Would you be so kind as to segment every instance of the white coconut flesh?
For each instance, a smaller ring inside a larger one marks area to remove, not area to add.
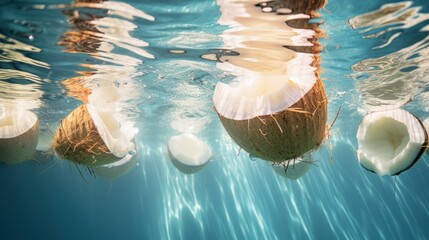
[[[5,109],[0,107],[0,161],[11,163],[19,163],[25,160],[28,160],[32,157],[37,145],[39,132],[38,119],[36,115],[32,112],[27,110]]]
[[[134,128],[121,126],[115,112],[111,111],[98,111],[91,104],[87,104],[87,108],[90,115],[95,125],[100,136],[107,147],[112,154],[119,158],[125,157],[128,153],[135,150],[135,146],[132,140],[134,138],[136,131]]]
[[[407,111],[400,109],[372,113],[364,117],[358,129],[357,135],[358,143],[358,160],[362,166],[371,171],[375,172],[379,175],[393,175],[398,174],[407,169],[416,161],[426,147],[427,137],[426,131],[421,122],[415,117]]]
[[[293,19],[309,19],[308,15],[302,14],[280,15],[273,13],[264,13],[255,4],[261,2],[256,0],[240,0],[236,1],[216,0],[222,13],[218,22],[221,24],[230,26],[229,30],[224,31],[221,36],[226,48],[239,53],[239,56],[223,56],[217,67],[236,76],[235,81],[229,84],[218,83],[215,89],[213,99],[216,111],[225,118],[236,120],[245,120],[264,115],[271,115],[283,111],[297,102],[304,97],[306,93],[310,91],[317,81],[316,68],[312,66],[315,55],[306,53],[298,53],[282,46],[314,46],[309,40],[316,34],[312,29],[298,29],[290,27],[284,22]]]
[[[315,72],[316,68],[310,66],[313,60],[313,54],[297,53],[295,58],[286,63],[285,74],[270,74],[270,72],[260,71],[248,71],[241,74],[236,81],[230,84],[218,83],[216,86],[213,99],[215,107],[218,113],[227,118],[237,120],[245,120],[264,115],[270,115],[284,110],[296,103],[313,87],[317,79]]]
[[[211,150],[207,144],[194,135],[189,133],[183,134],[171,137],[168,142],[168,148],[170,153],[172,157],[181,163],[188,166],[200,166],[208,162],[212,154]]]
[[[37,124],[38,120],[37,116],[31,111],[24,110],[22,111],[4,111],[0,112],[0,138],[2,139],[13,138],[21,135],[27,132]]]

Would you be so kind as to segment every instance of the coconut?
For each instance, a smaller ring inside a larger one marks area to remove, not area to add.
[[[171,137],[168,142],[168,147],[171,161],[175,167],[179,170],[184,173],[189,174],[197,172],[203,168],[208,162],[211,157],[212,153],[208,145],[194,135],[190,133],[183,134]]]
[[[326,96],[323,85],[320,79],[317,80],[313,87],[298,101],[290,107],[286,106],[284,110],[268,114],[258,115],[254,117],[246,119],[237,119],[226,117],[223,113],[223,109],[217,107],[217,103],[215,100],[215,107],[219,117],[224,127],[233,140],[243,149],[254,156],[267,160],[278,162],[282,162],[288,159],[294,159],[320,146],[325,137],[327,114],[327,103]],[[260,96],[270,95],[270,93],[266,93]],[[238,103],[230,102],[231,106]],[[234,94],[233,92],[226,94]]]
[[[256,157],[275,162],[282,162],[289,159],[294,159],[318,147],[322,142],[325,136],[327,113],[327,100],[323,85],[318,75],[319,57],[315,55],[317,32],[314,25],[301,29],[291,27],[284,22],[296,21],[302,22],[301,26],[307,26],[310,15],[298,13],[303,12],[307,13],[301,5],[274,6],[272,2],[261,3],[255,0],[250,1],[242,0],[235,1],[217,0],[222,14],[218,21],[221,24],[230,26],[221,36],[226,48],[239,53],[239,55],[223,56],[216,67],[237,76],[231,84],[218,83],[215,89],[213,99],[215,109],[224,127],[233,140],[243,149]],[[297,14],[285,15],[278,15],[272,12],[273,7],[287,7]],[[283,46],[290,46],[301,49],[303,52],[297,52]],[[306,6],[316,1],[304,1]],[[266,12],[259,7],[268,7]]]
[[[72,111],[66,118],[62,120],[59,128],[54,137],[54,150],[59,156],[77,163],[92,166],[98,166],[112,163],[124,157],[130,152],[135,151],[135,146],[132,141],[134,129],[122,129],[118,120],[114,112],[108,111],[98,112],[92,104],[84,104]]]
[[[273,170],[278,174],[283,177],[290,179],[295,180],[301,177],[308,172],[312,164],[314,164],[314,161],[311,154],[310,154],[294,159],[287,160],[283,162],[279,163],[274,163],[272,166]]]
[[[358,159],[361,165],[366,169],[381,175],[397,175],[410,168],[421,156],[427,148],[428,135],[421,121],[407,111],[399,109],[370,113],[364,117],[357,131],[358,148],[357,153]]]
[[[0,161],[8,163],[19,163],[25,160],[31,159],[35,151],[37,145],[39,132],[39,124],[38,117],[33,112],[26,110],[11,111],[4,109],[3,110],[0,105]]]

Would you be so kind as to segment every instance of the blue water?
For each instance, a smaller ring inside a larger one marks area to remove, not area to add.
[[[33,160],[18,164],[0,164],[0,239],[425,239],[429,237],[427,226],[429,218],[428,157],[427,153],[411,168],[398,176],[379,176],[361,167],[356,156],[357,147],[356,132],[363,116],[367,113],[361,95],[361,82],[387,78],[391,72],[373,71],[374,63],[365,65],[369,60],[391,56],[392,62],[409,67],[404,76],[417,87],[407,95],[412,101],[402,107],[422,119],[429,117],[429,110],[425,101],[429,72],[427,60],[428,44],[429,5],[426,0],[413,1],[409,8],[415,7],[422,18],[417,24],[390,30],[378,37],[366,37],[401,23],[372,29],[350,27],[349,19],[379,9],[382,5],[401,1],[346,1],[332,0],[321,10],[320,27],[327,36],[319,40],[324,46],[321,56],[322,79],[329,99],[329,123],[341,106],[339,116],[330,132],[330,137],[315,154],[316,164],[299,180],[290,180],[275,173],[268,162],[251,158],[230,139],[213,110],[212,97],[216,82],[229,82],[233,77],[216,67],[216,61],[204,60],[201,56],[224,48],[220,34],[228,28],[217,23],[221,13],[215,1],[125,1],[129,6],[154,17],[154,22],[136,15],[130,19],[98,8],[81,10],[106,18],[119,19],[123,30],[129,23],[128,36],[119,41],[100,37],[99,42],[109,43],[114,49],[104,56],[92,53],[91,42],[72,52],[58,42],[69,32],[79,32],[67,18],[66,10],[77,8],[56,1],[4,1],[0,3],[0,43],[8,45],[0,48],[0,53],[3,57],[7,46],[22,46],[14,50],[24,56],[0,61],[0,69],[15,69],[32,76],[10,77],[1,71],[0,81],[32,86],[24,92],[0,92],[3,101],[29,98],[24,108],[32,109],[39,117],[41,133],[48,138],[52,136],[60,121],[81,104],[80,100],[67,94],[63,81],[77,76],[92,75],[91,87],[114,78],[122,88],[134,90],[135,97],[126,100],[127,115],[139,130],[135,140],[137,147],[136,164],[128,173],[113,180],[93,175],[86,169],[59,158],[49,151],[37,151]],[[171,124],[178,119],[203,119],[204,125],[197,135],[212,148],[213,155],[209,163],[199,172],[185,175],[170,162],[167,147],[168,138],[181,132]],[[399,51],[417,44],[423,47],[407,50],[408,56]],[[185,50],[185,54],[173,54],[169,50]],[[28,46],[10,43],[12,38]],[[391,39],[396,32],[401,34]]]

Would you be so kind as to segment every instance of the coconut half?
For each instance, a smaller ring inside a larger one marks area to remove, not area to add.
[[[299,14],[299,10],[293,10],[297,14],[281,15],[261,9],[257,0],[241,0],[235,1],[217,0],[222,14],[217,23],[230,26],[221,36],[226,48],[238,53],[230,56],[223,56],[216,67],[237,76],[231,84],[217,83],[213,97],[214,106],[223,125],[230,136],[240,147],[255,157],[276,162],[282,162],[289,159],[295,159],[319,146],[322,142],[325,136],[327,113],[327,100],[323,85],[318,75],[319,58],[314,51],[317,38],[316,30],[307,22],[311,15]],[[284,23],[294,20],[300,22],[307,27],[300,29],[292,27]],[[285,46],[308,50],[301,52],[294,51]]]
[[[357,131],[358,149],[357,154],[359,162],[363,167],[380,175],[397,175],[411,167],[417,161],[427,148],[428,135],[422,123],[414,116],[405,110],[399,109],[385,111],[372,113],[364,117]]]
[[[183,134],[171,137],[168,142],[168,148],[173,165],[179,170],[184,173],[189,174],[194,173],[202,169],[208,162],[212,155],[211,150],[207,144],[198,138],[194,135],[190,133]]]
[[[31,159],[35,151],[37,145],[39,132],[39,124],[38,117],[33,112],[26,110],[8,110],[0,107],[0,161],[8,163],[19,163],[25,160]]]
[[[96,110],[94,106],[90,104],[84,104],[72,111],[66,118],[62,120],[59,128],[54,137],[54,149],[59,156],[77,163],[92,166],[99,166],[115,162],[124,157],[130,152],[135,151],[135,146],[132,140],[136,133],[136,129],[123,129],[119,121],[116,117],[115,112],[109,111],[104,111],[100,112]]]
[[[289,106],[286,105],[283,110],[276,112],[268,112],[246,119],[237,119],[226,117],[224,108],[217,108],[219,106],[215,100],[215,107],[219,117],[224,127],[233,140],[242,148],[249,153],[260,158],[276,162],[282,162],[289,159],[294,159],[320,146],[325,137],[327,114],[327,100],[323,85],[319,78],[314,85],[299,101]],[[265,98],[271,92],[260,92],[261,96]],[[235,105],[240,103],[232,100],[229,104]],[[287,99],[289,95],[285,94],[282,98]],[[220,94],[238,94],[230,92]],[[222,91],[222,89],[216,89],[215,91]],[[256,84],[254,88],[260,88]],[[278,98],[279,102],[282,99]],[[265,104],[270,104],[270,101]]]
[[[314,164],[314,160],[312,159],[311,154],[300,157],[296,159],[292,159],[279,163],[274,163],[272,166],[273,170],[278,174],[283,177],[290,179],[295,180],[301,177],[308,172],[312,164]]]

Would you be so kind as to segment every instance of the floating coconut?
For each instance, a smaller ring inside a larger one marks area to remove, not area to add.
[[[428,135],[422,123],[415,116],[404,110],[398,108],[393,110],[375,112],[365,116],[362,121],[357,131],[358,149],[357,153],[358,159],[361,165],[368,170],[376,173],[379,175],[397,175],[411,167],[421,156],[427,148],[428,139]]]
[[[312,159],[311,154],[309,154],[302,157],[300,157],[296,159],[292,159],[279,163],[274,163],[272,166],[273,170],[279,175],[289,179],[295,180],[301,177],[308,172],[312,164],[314,164],[314,160]]]
[[[9,111],[0,107],[0,161],[8,163],[19,163],[25,160],[31,159],[35,151],[37,145],[39,132],[39,122],[37,117],[33,112],[26,110]]]
[[[241,0],[235,1],[217,0],[222,14],[217,23],[230,26],[221,36],[226,48],[230,49],[240,54],[222,57],[216,67],[237,76],[231,84],[217,83],[213,98],[215,109],[224,127],[233,140],[243,149],[256,157],[275,162],[282,162],[289,159],[295,159],[319,146],[325,137],[327,114],[327,100],[323,85],[318,75],[319,59],[315,50],[317,35],[313,27],[303,28],[292,28],[285,24],[293,20],[301,21],[303,26],[308,24],[309,15],[297,13],[303,12],[301,5],[271,6],[272,2],[261,3],[255,0]],[[297,14],[287,15],[278,15],[273,13],[274,7],[287,7]],[[302,52],[297,52],[283,46],[291,46],[302,49]],[[303,5],[307,6],[311,5],[309,1],[304,1]]]
[[[203,168],[208,162],[212,154],[212,153],[208,145],[194,135],[189,133],[183,134],[171,137],[168,142],[168,147],[170,155],[171,160],[174,166],[182,172],[188,174],[197,172]]]
[[[98,166],[113,163],[126,156],[131,151],[135,151],[135,145],[131,142],[135,134],[134,129],[121,129],[121,126],[114,112],[104,111],[99,113],[92,104],[84,104],[72,111],[66,118],[62,120],[59,128],[54,137],[54,150],[59,156],[77,163],[92,166]]]
[[[214,105],[220,119],[227,132],[236,143],[247,152],[260,158],[276,162],[282,162],[288,159],[294,159],[320,146],[325,137],[327,114],[327,100],[323,85],[320,79],[317,79],[312,88],[295,103],[288,106],[287,98],[293,95],[302,94],[302,90],[298,84],[281,84],[265,92],[262,85],[257,84],[253,85],[248,85],[247,88],[258,91],[253,97],[249,97],[239,89],[241,87],[234,88],[226,87],[218,84],[215,90]],[[277,111],[270,111],[275,104],[280,108],[283,103],[283,110]],[[258,108],[261,102],[265,104]],[[226,99],[232,100],[228,102],[224,101]]]

